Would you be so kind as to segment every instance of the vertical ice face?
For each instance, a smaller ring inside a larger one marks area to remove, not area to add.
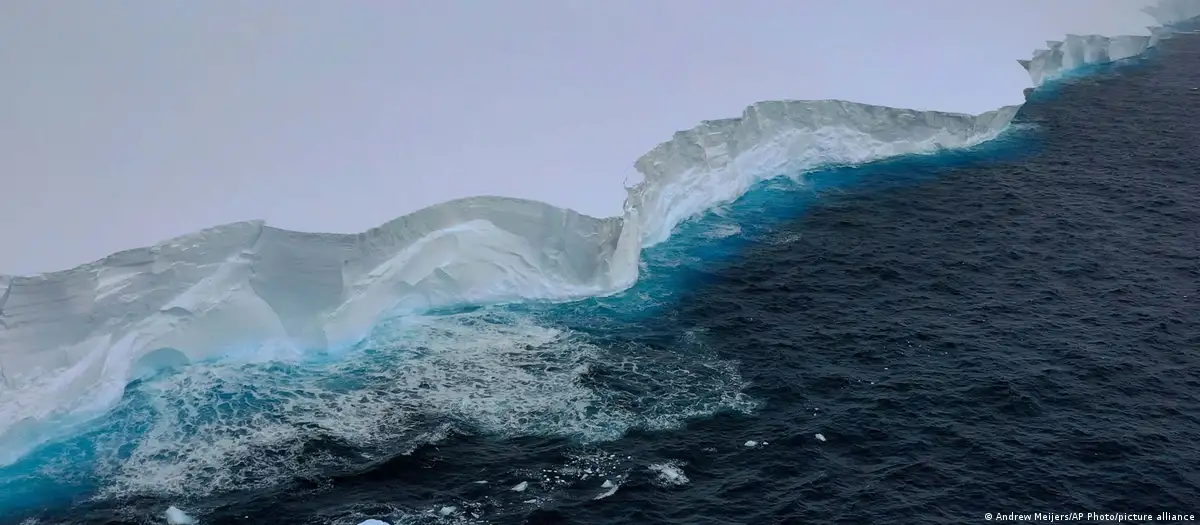
[[[13,277],[5,275],[0,275],[0,326],[5,325],[4,307],[9,297],[11,288],[10,287]]]
[[[1019,60],[1020,65],[1026,69],[1034,85],[1039,86],[1048,81],[1056,79],[1077,69],[1091,65],[1102,64],[1133,57],[1142,54],[1151,46],[1152,36],[1131,36],[1106,37],[1097,35],[1069,35],[1062,41],[1048,41],[1046,49],[1035,50],[1031,60]]]
[[[898,109],[834,100],[813,101],[774,101],[757,103],[747,108],[740,118],[705,121],[693,129],[676,133],[674,137],[640,158],[635,165],[645,180],[629,190],[628,201],[640,210],[640,225],[644,245],[651,245],[665,240],[677,224],[716,205],[735,200],[757,182],[776,176],[797,173],[823,166],[856,164],[898,155],[935,152],[942,149],[968,147],[997,136],[1014,117],[1019,106],[1011,106],[977,116],[962,114]]]
[[[1162,26],[1166,26],[1189,20],[1200,16],[1200,0],[1161,0],[1156,4],[1146,6],[1141,10],[1155,19],[1156,23]]]
[[[5,275],[0,275],[0,330],[7,332],[8,326],[4,309],[10,294],[13,277]],[[7,375],[2,361],[0,361],[0,385],[8,385]],[[0,388],[11,388],[11,386],[0,386]]]
[[[1059,78],[1083,67],[1127,59],[1138,56],[1179,30],[1173,25],[1189,22],[1200,16],[1200,0],[1161,0],[1156,4],[1142,9],[1160,25],[1148,28],[1150,34],[1146,36],[1129,35],[1110,37],[1095,35],[1069,35],[1062,41],[1048,41],[1046,49],[1035,50],[1031,59],[1018,61],[1027,71],[1035,87]]]

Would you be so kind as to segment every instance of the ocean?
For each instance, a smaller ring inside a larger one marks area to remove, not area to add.
[[[1136,60],[1105,66],[1034,91],[1008,133],[971,150],[908,157],[766,181],[735,202],[682,225],[671,239],[646,251],[639,283],[621,294],[562,304],[521,304],[447,310],[382,323],[361,345],[339,353],[291,358],[213,361],[137,381],[113,412],[76,434],[54,442],[0,471],[0,524],[165,523],[164,510],[174,505],[204,523],[356,524],[372,518],[395,524],[551,524],[979,523],[1040,513],[1086,523],[1112,521],[1116,513],[1194,516],[1200,508],[1200,207],[1200,35],[1180,35]]]

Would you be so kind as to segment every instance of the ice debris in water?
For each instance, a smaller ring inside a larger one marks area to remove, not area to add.
[[[821,442],[825,442],[826,440],[825,436],[824,435],[820,433],[816,433],[815,436],[816,439]]]
[[[687,484],[689,480],[682,469],[683,462],[666,462],[668,463],[651,464],[648,469],[658,474],[656,481],[659,486],[679,486]]]
[[[197,523],[195,519],[176,507],[171,506],[166,510],[165,514],[167,521],[170,525],[193,525]]]
[[[523,481],[516,485],[511,488],[512,491],[521,492],[525,491],[528,486],[528,481]]]
[[[357,524],[360,525],[390,525],[389,523],[379,520],[373,519],[369,519]]]
[[[745,442],[744,446],[747,447],[754,447],[758,446],[758,442],[754,440],[749,440]]]
[[[439,510],[440,515],[444,516],[448,516],[453,513],[457,511],[457,507],[453,506],[444,506]]]
[[[598,500],[606,498],[616,493],[620,486],[619,484],[614,483],[610,480],[606,480],[602,486],[602,487],[607,489],[605,492],[600,494],[593,498],[594,500]]]

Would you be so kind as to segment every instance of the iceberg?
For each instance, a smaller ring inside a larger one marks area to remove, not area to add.
[[[1160,0],[1155,4],[1143,7],[1142,11],[1150,16],[1163,28],[1167,28],[1169,33],[1172,25],[1190,21],[1200,16],[1200,0]],[[1151,28],[1152,31],[1160,28]]]
[[[1108,37],[1097,35],[1067,35],[1064,41],[1048,41],[1046,49],[1036,50],[1030,60],[1018,61],[1028,72],[1034,85],[1039,86],[1048,81],[1057,79],[1070,72],[1089,65],[1101,64],[1122,60],[1140,55],[1151,47],[1154,36],[1128,36]]]
[[[1129,35],[1110,37],[1098,35],[1067,35],[1063,41],[1047,41],[1047,48],[1035,50],[1031,59],[1017,61],[1029,74],[1033,85],[1037,87],[1090,65],[1098,65],[1127,59],[1141,55],[1164,39],[1168,38],[1180,30],[1174,26],[1200,17],[1200,0],[1162,0],[1157,4],[1144,7],[1143,12],[1151,16],[1159,25],[1147,28],[1151,34],[1145,36]]]
[[[629,190],[625,209],[635,211],[645,247],[665,240],[677,224],[714,206],[735,200],[756,183],[781,174],[798,173],[824,166],[851,165],[906,154],[931,153],[945,149],[970,147],[994,138],[1006,128],[1021,106],[1009,106],[977,115],[900,109],[834,100],[813,101],[771,101],[752,104],[740,118],[706,121],[691,130],[677,132],[671,140],[659,145],[636,161],[635,167],[645,180]]]
[[[464,198],[425,208],[358,235],[290,232],[255,221],[218,226],[147,247],[124,251],[70,270],[31,276],[0,276],[0,466],[10,464],[72,425],[103,413],[118,402],[129,382],[159,370],[219,357],[235,349],[250,349],[270,358],[271,348],[300,351],[356,344],[384,317],[444,307],[527,301],[565,301],[621,292],[637,282],[642,249],[664,241],[681,222],[736,199],[761,180],[833,166],[858,164],[900,155],[923,154],[977,145],[1001,135],[1021,108],[1018,104],[977,115],[890,108],[835,100],[760,102],[747,107],[741,117],[703,122],[654,148],[634,163],[643,180],[629,187],[621,217],[595,218],[536,201],[495,197]],[[1165,0],[1147,11],[1162,25],[1149,36],[1105,37],[1072,35],[1022,62],[1036,87],[1081,66],[1137,56],[1172,34],[1171,25],[1200,16],[1200,0]]]

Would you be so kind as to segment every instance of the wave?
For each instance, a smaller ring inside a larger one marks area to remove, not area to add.
[[[643,180],[629,188],[621,217],[595,218],[535,201],[494,197],[463,198],[423,209],[361,234],[327,234],[287,231],[253,221],[224,225],[114,255],[70,270],[33,276],[0,276],[0,465],[9,465],[55,434],[114,407],[130,381],[165,368],[205,361],[241,347],[268,354],[353,345],[385,317],[445,307],[527,301],[566,301],[621,292],[637,282],[642,249],[664,241],[681,222],[736,199],[762,180],[837,165],[854,165],[891,157],[975,146],[1001,135],[1021,108],[1017,104],[978,115],[897,109],[835,100],[759,102],[748,107],[740,118],[706,121],[651,150],[634,163]],[[1160,23],[1147,37],[1070,36],[1022,62],[1036,87],[1084,66],[1138,56],[1174,32],[1172,25],[1200,16],[1200,0],[1164,0],[1146,11]]]

